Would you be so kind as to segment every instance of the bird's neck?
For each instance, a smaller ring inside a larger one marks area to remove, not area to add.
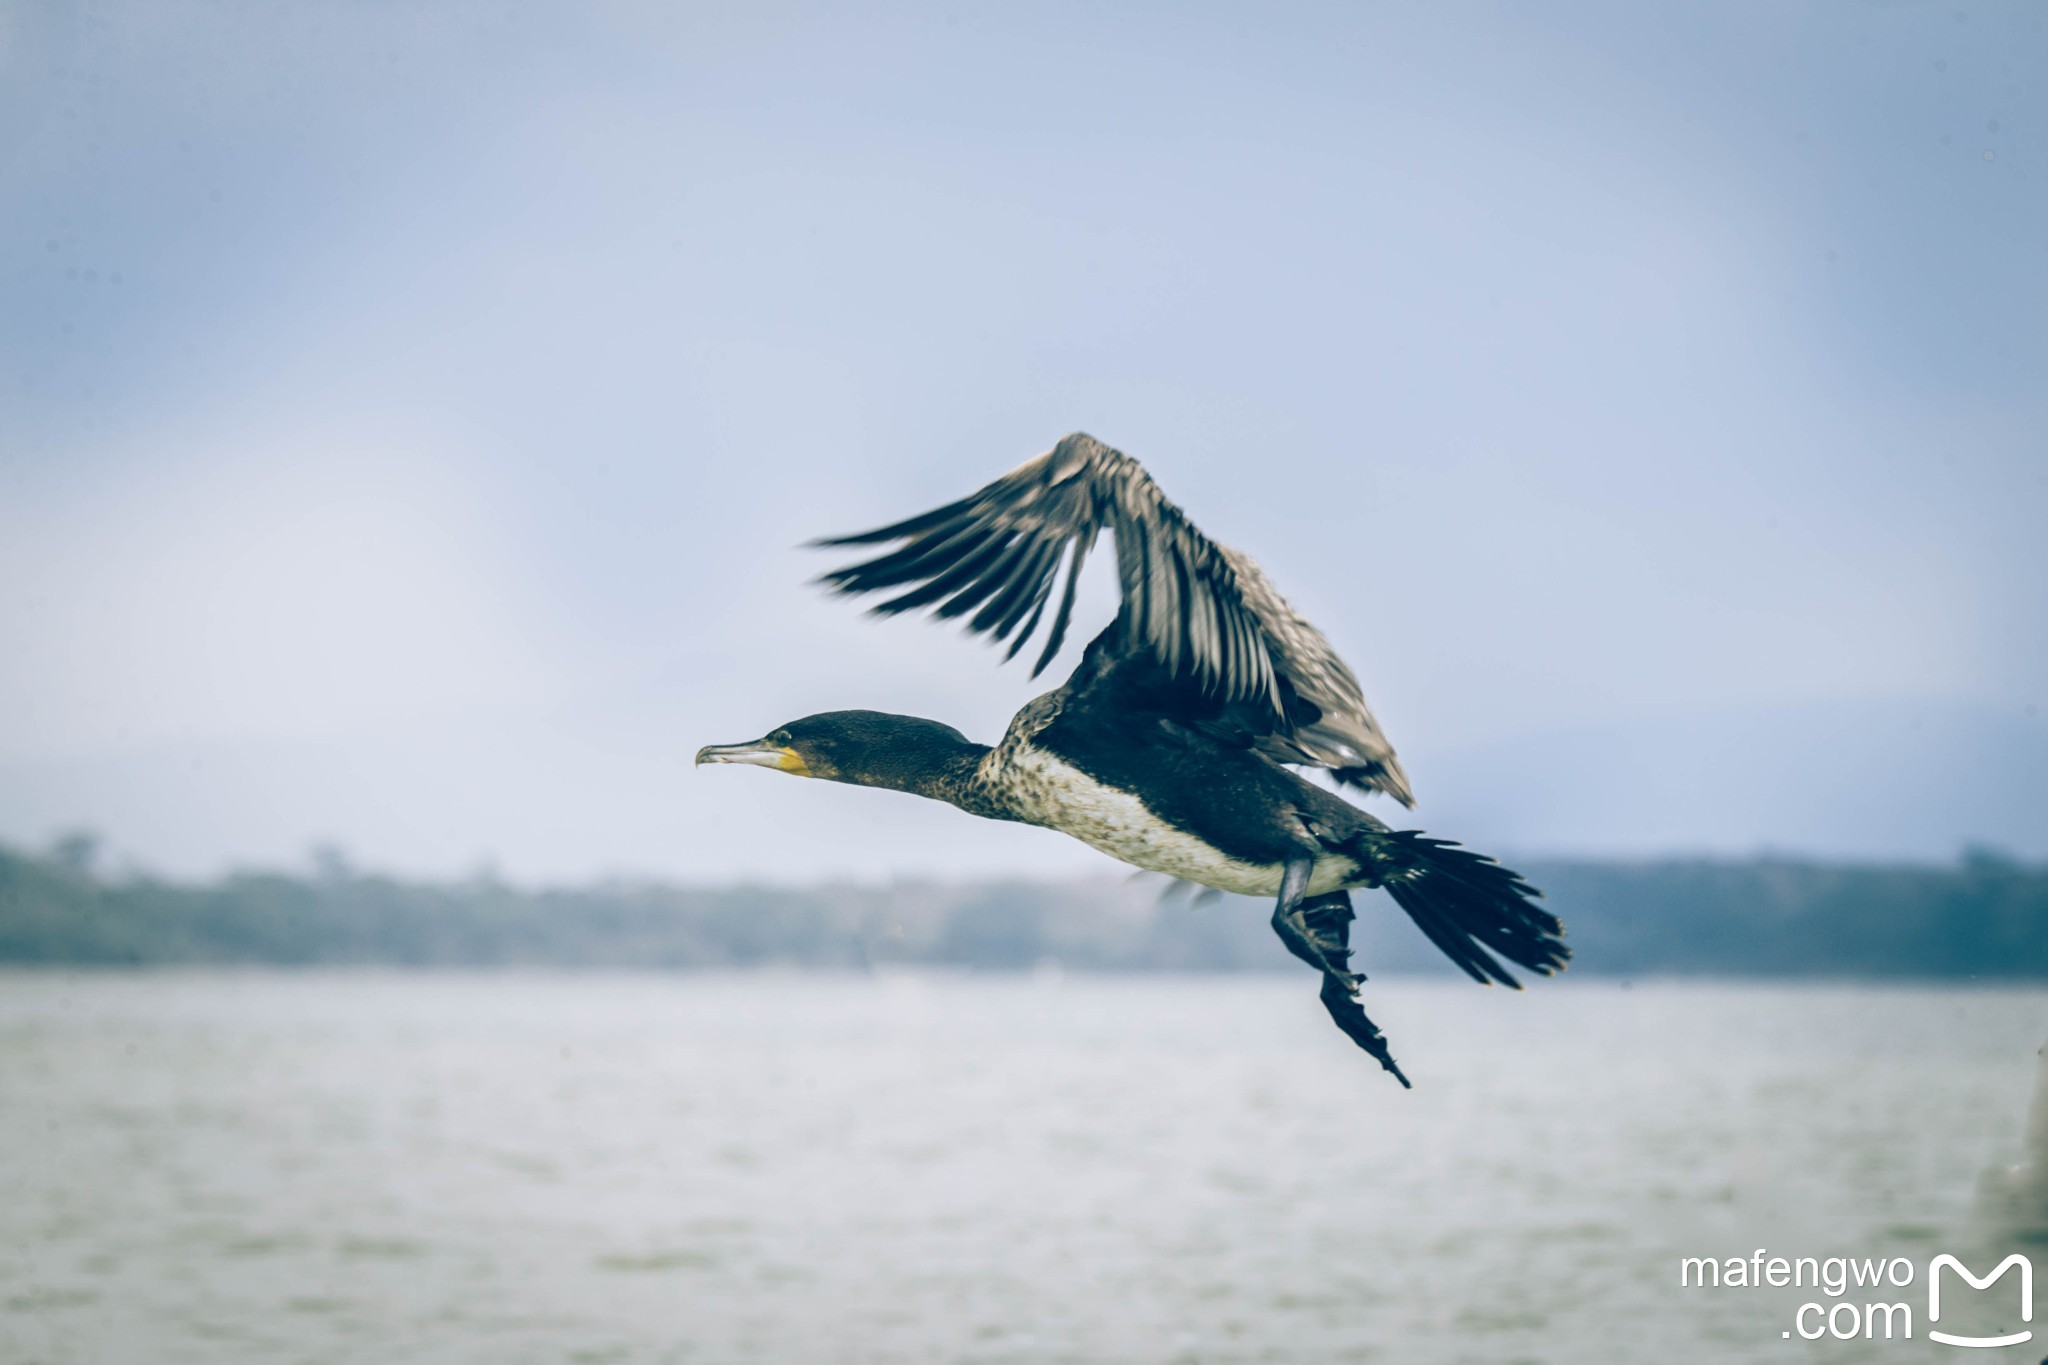
[[[886,758],[857,773],[843,775],[841,780],[919,795],[953,804],[976,815],[999,816],[978,774],[983,759],[992,751],[990,746],[962,740],[957,742],[933,741],[890,751]]]

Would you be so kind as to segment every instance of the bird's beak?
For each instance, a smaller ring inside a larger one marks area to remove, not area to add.
[[[696,765],[723,763],[744,764],[767,767],[801,775],[808,775],[808,769],[800,755],[790,748],[768,744],[764,740],[741,744],[706,746],[698,751],[695,760]]]

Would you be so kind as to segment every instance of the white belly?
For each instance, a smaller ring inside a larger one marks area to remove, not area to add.
[[[997,750],[985,760],[986,776],[1015,802],[1018,811],[1032,822],[1064,832],[1127,864],[1229,892],[1251,896],[1277,896],[1283,870],[1280,864],[1259,864],[1236,860],[1159,818],[1135,796],[1106,785],[1041,749]],[[1320,894],[1356,883],[1358,869],[1352,859],[1328,854],[1319,859],[1310,879],[1308,894]]]

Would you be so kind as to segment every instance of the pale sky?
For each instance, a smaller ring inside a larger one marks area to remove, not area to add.
[[[806,712],[854,705],[931,715],[987,740],[1040,684],[945,626],[875,622],[805,585],[829,561],[798,542],[923,511],[1083,428],[1139,457],[1206,531],[1251,553],[1353,663],[1417,787],[1420,826],[1506,853],[1788,852],[1927,860],[1976,841],[2048,858],[2048,85],[2048,10],[2038,5],[890,6],[15,4],[0,17],[0,841],[29,845],[85,825],[138,865],[178,873],[301,862],[316,841],[399,872],[706,879],[1088,872],[1107,865],[1082,846],[900,797],[688,762]]]

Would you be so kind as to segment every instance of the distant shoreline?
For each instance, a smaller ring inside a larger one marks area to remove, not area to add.
[[[911,883],[790,888],[610,882],[577,888],[522,889],[492,880],[426,883],[360,873],[334,860],[315,873],[242,873],[202,882],[101,876],[88,848],[72,842],[40,855],[0,848],[0,965],[19,968],[258,967],[871,971],[905,969],[1239,972],[1295,969],[1267,927],[1265,908],[1234,897],[1203,906],[1161,900],[1157,881]],[[1601,861],[1534,858],[1517,862],[1566,922],[1575,977],[1884,980],[1996,985],[2048,980],[2048,868],[1979,852],[1946,867],[1839,864],[1794,859]],[[1439,974],[1451,969],[1384,896],[1359,895],[1358,964],[1371,974]]]

